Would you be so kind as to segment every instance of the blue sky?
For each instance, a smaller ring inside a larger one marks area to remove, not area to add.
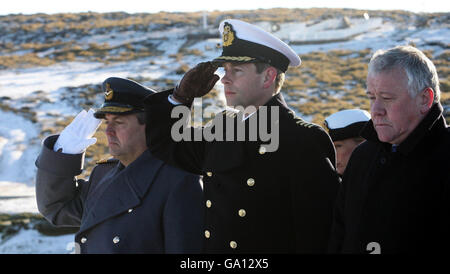
[[[77,12],[84,12],[88,11],[101,12],[124,11],[129,13],[144,12],[152,13],[162,11],[180,11],[184,12],[195,11],[229,10],[283,7],[288,8],[306,8],[317,7],[340,8],[351,8],[368,10],[379,9],[389,10],[396,9],[408,10],[415,12],[450,12],[450,1],[446,0],[399,0],[376,0],[372,1],[352,0],[284,0],[269,1],[255,0],[224,0],[218,1],[182,0],[119,0],[79,0],[73,1],[37,0],[13,0],[3,3],[0,9],[0,15],[23,13],[23,14],[44,13]]]

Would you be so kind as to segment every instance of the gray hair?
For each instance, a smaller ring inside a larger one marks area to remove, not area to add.
[[[434,92],[434,104],[440,101],[440,94],[439,81],[435,66],[427,56],[423,52],[412,46],[397,46],[386,51],[384,50],[378,50],[373,56],[370,61],[368,71],[369,74],[378,73],[391,70],[397,68],[403,68],[407,75],[408,81],[408,92],[413,98],[426,88],[431,87]]]

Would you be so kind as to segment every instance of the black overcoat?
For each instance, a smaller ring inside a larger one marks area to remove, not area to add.
[[[334,167],[335,163],[335,150],[327,133],[319,126],[305,122],[288,109],[281,94],[274,96],[265,106],[279,108],[279,115],[275,122],[279,125],[279,148],[273,152],[266,151],[263,147],[271,142],[259,140],[233,141],[175,141],[171,136],[172,125],[179,122],[179,118],[171,118],[171,112],[175,107],[167,100],[170,90],[149,96],[146,101],[148,123],[146,135],[148,144],[155,155],[190,172],[203,175],[206,216],[204,231],[205,235],[205,252],[212,253],[316,253],[326,252],[332,220],[332,210],[339,183]],[[228,123],[234,125],[237,134],[237,124],[242,122],[241,116],[227,111],[220,113],[225,133],[229,129],[224,126]],[[219,125],[214,122],[200,130],[200,137],[205,131],[216,132]],[[250,128],[247,124],[245,128],[248,135]],[[242,123],[249,123],[253,116]],[[258,123],[257,131],[264,123]],[[269,116],[267,123],[273,119]]]
[[[372,122],[368,123],[361,135],[368,140],[355,149],[344,174],[343,181],[337,200],[330,247],[330,253],[421,253],[448,252],[450,232],[450,133],[442,113],[442,105],[436,104],[411,134],[393,152],[390,144],[379,141]]]

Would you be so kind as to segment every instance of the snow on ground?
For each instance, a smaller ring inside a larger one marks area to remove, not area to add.
[[[282,40],[288,40],[292,42],[308,42],[310,41],[346,39],[358,34],[365,33],[371,30],[374,30],[381,27],[383,23],[381,17],[368,20],[362,19],[349,19],[348,21],[350,25],[346,28],[343,24],[343,19],[329,19],[313,25],[309,25],[306,23],[288,23],[280,25],[280,30],[273,33]]]
[[[75,252],[74,237],[72,234],[59,236],[44,236],[35,230],[21,230],[19,233],[10,238],[5,241],[0,243],[0,254],[69,254]]]
[[[14,214],[26,212],[34,213],[38,213],[35,195],[35,189],[34,185],[29,185],[25,183],[14,182],[4,181],[0,181],[0,205],[1,213]]]
[[[66,62],[47,67],[39,67],[24,69],[17,69],[5,71],[0,71],[0,97],[7,96],[13,99],[23,98],[35,91],[40,90],[48,92],[54,91],[60,88],[70,86],[78,86],[95,83],[101,83],[107,78],[112,76],[121,77],[127,77],[138,72],[142,76],[156,79],[162,76],[166,71],[162,70],[157,67],[150,64],[151,57],[139,60],[125,63],[116,63],[112,65],[106,65],[102,63],[88,62]]]
[[[36,138],[39,132],[37,126],[28,120],[13,113],[0,111],[0,208],[0,213],[37,212],[36,204],[34,196],[34,178],[36,170],[34,163],[37,155],[40,149],[39,142]]]

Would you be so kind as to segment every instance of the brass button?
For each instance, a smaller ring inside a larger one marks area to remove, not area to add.
[[[81,237],[81,242],[82,244],[86,243],[87,239],[88,238],[84,237],[82,239]]]
[[[230,242],[230,246],[232,249],[236,249],[237,247],[237,242],[233,241]]]
[[[204,234],[206,238],[210,238],[210,231],[206,230],[205,230]]]
[[[212,172],[208,172],[206,173],[208,177],[212,177],[213,173]]]
[[[116,244],[120,242],[120,238],[117,236],[116,235],[113,239],[113,243]]]
[[[259,154],[263,155],[264,154],[266,153],[266,147],[264,146],[260,146],[259,150]]]
[[[256,181],[252,178],[249,178],[247,181],[247,185],[251,187],[252,186],[254,186],[255,182]]]
[[[238,212],[239,216],[241,217],[245,217],[246,215],[246,211],[244,209],[240,209]]]
[[[206,206],[207,208],[211,208],[212,204],[213,203],[209,200],[206,201]]]

